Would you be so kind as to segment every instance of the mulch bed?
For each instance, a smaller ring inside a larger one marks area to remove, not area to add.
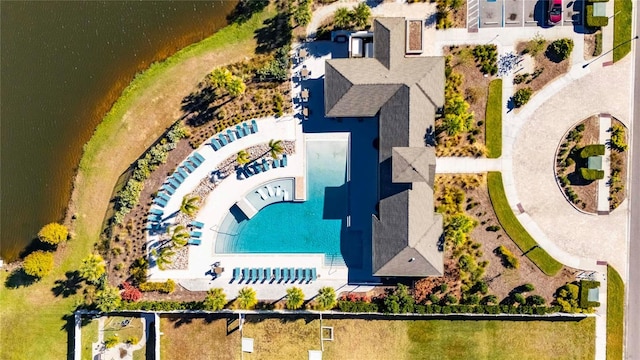
[[[538,77],[527,84],[524,83],[516,85],[514,91],[518,90],[525,87],[530,87],[534,93],[539,90],[552,81],[568,72],[570,68],[571,58],[567,59],[558,63],[551,60],[545,56],[545,51],[541,51],[533,57],[535,61],[535,68],[544,68],[544,71]],[[527,45],[527,42],[519,42],[516,46],[516,51],[521,54]],[[546,48],[551,42],[547,41],[544,48]]]
[[[610,207],[613,211],[626,198],[627,186],[627,173],[628,155],[628,151],[617,153],[614,149],[611,152],[612,156],[611,161],[612,168],[614,166],[614,162],[618,162],[617,166],[618,165],[620,169],[620,174],[622,190],[616,193],[610,193],[610,196],[614,199],[610,199]],[[612,126],[617,125],[621,126],[625,128],[625,135],[626,139],[624,142],[628,144],[628,130],[623,123],[616,119],[612,117]]]

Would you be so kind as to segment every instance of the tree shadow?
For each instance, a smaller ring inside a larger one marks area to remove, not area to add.
[[[227,21],[231,23],[236,23],[241,24],[249,20],[254,14],[262,11],[269,4],[269,0],[240,0],[232,12],[227,17]]]
[[[55,285],[52,289],[53,294],[57,297],[60,296],[66,298],[71,295],[75,295],[80,289],[82,285],[81,284],[83,280],[80,276],[78,271],[69,271],[65,273],[65,279],[60,279],[55,281]]]
[[[36,237],[31,240],[31,242],[20,252],[19,257],[23,259],[30,254],[37,251],[55,251],[58,246],[47,243],[42,242],[39,238]]]
[[[424,138],[425,144],[426,146],[431,147],[435,147],[437,142],[436,138],[436,134],[433,126],[429,126],[426,130]]]
[[[273,17],[264,21],[264,26],[256,31],[254,38],[257,40],[256,53],[260,54],[267,53],[279,48],[283,47],[289,43],[292,35],[292,31],[288,14],[284,13],[279,13]]]
[[[23,268],[16,269],[9,275],[5,281],[5,287],[12,289],[29,286],[36,282],[37,282],[37,278],[32,276],[25,273]]]

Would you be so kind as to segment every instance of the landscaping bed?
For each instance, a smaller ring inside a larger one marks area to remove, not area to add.
[[[563,141],[557,149],[555,165],[555,169],[561,190],[568,202],[578,209],[585,212],[592,213],[597,213],[597,200],[598,182],[584,180],[576,167],[585,160],[580,157],[580,149],[587,145],[593,144],[597,144],[599,140],[599,117],[594,115],[578,123],[565,134]]]
[[[627,130],[623,123],[612,117],[612,129],[617,129],[621,132],[620,139],[621,143],[617,146],[613,145],[613,140],[612,145],[610,161],[611,171],[611,179],[609,187],[609,194],[610,210],[613,210],[619,206],[626,197],[628,176],[627,175],[628,153],[625,148],[628,146],[628,139]],[[615,131],[611,131],[612,139]]]
[[[515,75],[523,75],[527,73],[531,75],[526,80],[519,84],[515,84],[514,90],[519,90],[527,87],[531,88],[534,93],[540,90],[546,85],[555,79],[565,74],[569,71],[571,63],[570,58],[559,62],[557,62],[549,58],[547,49],[551,42],[539,37],[537,37],[529,41],[519,42],[516,46],[516,50],[519,54],[532,57],[534,64],[533,69],[529,69],[531,72],[520,72]]]

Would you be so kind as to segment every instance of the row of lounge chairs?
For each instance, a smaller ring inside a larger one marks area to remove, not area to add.
[[[271,268],[243,268],[242,270],[239,268],[234,268],[232,282],[237,280],[240,283],[244,281],[245,283],[266,282],[285,283],[289,282],[294,283],[294,282],[307,283],[317,280],[317,273],[316,268],[273,268],[273,272]]]
[[[269,169],[273,169],[281,167],[286,167],[288,162],[287,154],[283,154],[282,159],[276,159],[268,160],[264,158],[260,161],[256,161],[252,163],[237,167],[237,177],[240,179],[243,175],[245,179],[257,174],[268,171]]]
[[[162,208],[166,206],[171,196],[186,179],[190,173],[194,172],[205,160],[203,156],[197,152],[182,163],[176,170],[172,176],[168,177],[166,183],[162,186],[158,195],[154,200],[155,204]]]
[[[199,245],[201,244],[201,240],[200,237],[202,236],[202,232],[200,231],[194,231],[189,235],[191,235],[190,238],[187,243],[190,245]]]
[[[286,201],[290,201],[291,197],[288,191],[280,186],[273,187],[269,185],[267,185],[262,188],[258,188],[256,191],[257,195],[258,193],[263,201],[274,197],[277,199],[283,198],[285,202]],[[266,188],[266,193],[264,192]]]
[[[235,130],[229,129],[225,133],[221,133],[213,137],[210,143],[215,152],[229,143],[248,135],[258,132],[258,126],[255,119],[251,121],[251,124],[243,123],[240,125],[236,125]]]

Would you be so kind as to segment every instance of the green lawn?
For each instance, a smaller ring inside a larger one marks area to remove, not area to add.
[[[607,278],[607,353],[607,359],[614,360],[622,359],[623,347],[624,311],[624,284],[618,272],[612,267],[608,265]]]
[[[486,140],[487,156],[489,158],[500,158],[502,151],[502,79],[495,79],[490,82],[489,86],[485,119],[486,123],[485,127],[486,131],[485,136]]]
[[[524,253],[526,253],[527,257],[546,274],[550,276],[554,276],[561,269],[563,265],[551,257],[544,249],[540,248],[535,240],[525,229],[516,217],[509,204],[505,193],[501,173],[499,172],[489,172],[487,178],[489,193],[492,204],[500,223],[509,236]]]
[[[613,61],[615,62],[622,59],[625,56],[631,51],[632,25],[632,6],[633,8],[632,0],[614,0],[614,35],[613,44],[614,48],[613,53]]]
[[[254,15],[250,20],[240,25],[230,25],[205,40],[184,49],[162,62],[152,64],[148,70],[136,76],[97,128],[90,141],[85,145],[72,197],[74,204],[73,212],[77,215],[73,239],[58,250],[56,265],[52,273],[40,281],[26,287],[8,288],[6,283],[11,274],[4,271],[0,272],[0,328],[12,331],[0,331],[0,359],[67,359],[70,338],[67,330],[67,326],[73,326],[73,318],[67,322],[81,294],[56,297],[52,291],[56,280],[64,280],[66,272],[77,269],[82,261],[93,249],[93,245],[100,237],[101,227],[114,185],[119,175],[157,138],[176,117],[171,116],[163,121],[144,120],[154,117],[135,116],[145,122],[141,125],[128,123],[123,120],[125,113],[138,111],[142,105],[157,109],[164,105],[152,103],[166,90],[163,84],[175,82],[175,77],[182,78],[186,75],[177,71],[181,64],[199,62],[208,69],[250,55],[255,46],[254,32],[262,26],[264,21],[275,14],[274,7],[268,7],[265,11]],[[19,334],[20,340],[16,342],[16,334]],[[187,90],[182,96],[189,95]]]
[[[98,341],[98,320],[91,320],[89,323],[81,327],[81,336],[82,352],[81,359],[90,359],[92,355],[92,343]]]
[[[324,319],[321,325],[333,327],[334,341],[324,341],[323,359],[556,359],[593,359],[595,351],[595,319],[591,317],[576,321],[429,320],[374,320]],[[226,319],[211,319],[197,318],[185,320],[162,318],[161,323],[162,338],[161,343],[162,358],[174,358],[207,359],[213,356],[218,359],[240,359],[240,334],[237,328],[237,321],[227,324]],[[243,337],[254,338],[254,353],[244,355],[244,359],[306,359],[309,350],[320,350],[320,322],[317,316],[272,318],[248,315],[243,326]],[[207,334],[207,346],[192,340]]]

